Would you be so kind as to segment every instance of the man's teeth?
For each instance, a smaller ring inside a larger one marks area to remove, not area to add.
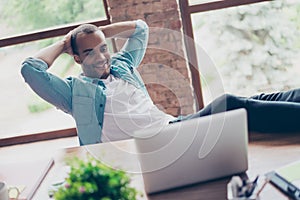
[[[105,62],[102,64],[99,63],[94,66],[97,68],[102,68],[106,67],[108,63],[106,62]]]

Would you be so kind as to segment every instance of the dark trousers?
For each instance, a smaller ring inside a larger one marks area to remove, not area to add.
[[[244,97],[240,97],[229,94],[225,94],[217,98],[212,102],[208,105],[196,113],[183,117],[180,121],[204,116],[212,114],[236,109],[240,108],[244,108],[247,110],[248,124],[249,131],[262,132],[275,132],[279,133],[290,132],[300,132],[300,89],[289,90],[289,91],[267,94],[262,94],[254,96],[248,98]]]

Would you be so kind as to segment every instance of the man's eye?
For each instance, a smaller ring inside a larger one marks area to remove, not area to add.
[[[107,46],[105,45],[106,46],[102,46],[101,45],[100,50],[102,53],[107,51]]]
[[[95,54],[95,51],[93,50],[91,51],[90,51],[86,54],[89,56],[91,56]]]

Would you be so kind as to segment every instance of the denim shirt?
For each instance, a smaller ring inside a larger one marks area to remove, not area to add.
[[[45,100],[67,113],[72,115],[75,120],[80,145],[92,144],[101,142],[101,137],[106,99],[105,90],[105,86],[101,79],[91,78],[81,75],[78,77],[71,77],[64,79],[62,79],[48,72],[47,73],[48,66],[42,59],[28,58],[23,62],[21,72],[25,80],[35,92]],[[140,89],[149,97],[148,93],[140,76],[136,69],[143,59],[147,46],[149,33],[147,24],[141,20],[137,20],[135,31],[128,39],[121,51],[112,56],[110,73],[115,76],[127,81]]]

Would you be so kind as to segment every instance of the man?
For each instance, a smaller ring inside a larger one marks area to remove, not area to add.
[[[82,145],[130,138],[132,133],[136,130],[157,126],[164,126],[170,123],[239,108],[246,108],[248,112],[249,126],[250,131],[271,132],[300,131],[300,124],[298,120],[300,116],[300,104],[296,103],[300,100],[300,95],[298,90],[266,95],[264,94],[250,98],[237,97],[232,95],[224,95],[218,98],[209,105],[197,113],[177,119],[160,111],[153,103],[149,96],[142,80],[136,69],[139,65],[144,56],[147,46],[149,32],[147,24],[140,20],[117,23],[101,27],[86,24],[78,27],[65,36],[63,40],[41,50],[34,57],[24,60],[21,72],[26,81],[37,94],[63,111],[72,115],[75,120],[80,144]],[[83,73],[78,78],[71,77],[64,80],[47,72],[47,70],[61,53],[67,53],[73,56],[75,61],[81,65]],[[120,52],[111,57],[105,39],[111,37],[128,39]]]

